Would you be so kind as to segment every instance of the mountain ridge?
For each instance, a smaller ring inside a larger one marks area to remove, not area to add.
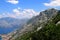
[[[30,37],[31,33],[36,32],[36,29],[38,31],[43,28],[46,24],[47,23],[53,19],[58,13],[60,10],[57,10],[53,8],[51,9],[49,9],[42,12],[40,12],[40,14],[34,17],[30,20],[29,21],[23,28],[22,30],[18,30],[18,31],[15,36],[13,36],[11,40],[22,40],[23,38],[26,40],[29,40],[27,39],[28,38]],[[26,39],[23,37],[26,37],[27,35],[27,37]],[[24,34],[24,35],[23,36],[23,34]],[[20,36],[19,37],[19,35],[20,35]],[[30,36],[28,36],[28,35],[29,35]],[[22,38],[21,39],[21,37],[22,37]]]
[[[11,32],[12,31],[13,31],[18,28],[22,28],[22,26],[30,19],[19,19],[8,17],[3,17],[5,18],[0,18],[0,34],[7,34]],[[2,30],[2,31],[1,32],[1,30]]]

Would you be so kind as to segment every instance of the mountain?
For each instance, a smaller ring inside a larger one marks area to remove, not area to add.
[[[14,26],[12,27],[16,26],[16,27],[20,25],[20,26],[24,24],[26,22],[27,22],[28,19],[18,19],[6,17],[7,18],[1,18],[0,21],[0,28],[1,26],[4,27],[11,27]],[[23,24],[23,22],[24,22],[24,23]]]
[[[56,37],[56,40],[60,40],[60,36],[59,35],[60,35],[60,24],[59,23],[60,23],[60,10],[57,10],[57,9],[51,8],[51,9],[47,9],[47,10],[40,12],[40,14],[32,18],[32,19],[29,20],[26,25],[23,26],[23,28],[21,30],[16,30],[15,32],[16,32],[15,34],[13,33],[13,36],[10,38],[10,40],[50,40],[51,39],[51,40],[55,40]],[[58,30],[59,30],[59,31]],[[57,32],[58,32],[58,33]],[[50,36],[51,35],[51,36]]]
[[[0,34],[5,34],[9,33],[13,30],[17,29],[18,28],[22,28],[22,26],[29,20],[27,19],[19,19],[8,17],[4,17],[6,18],[0,18]],[[2,30],[2,31],[1,32],[1,30]]]
[[[50,18],[54,15],[55,16],[58,11],[57,9],[51,8],[52,9],[48,9],[44,11],[40,12],[40,14],[34,17],[27,22],[27,24],[32,23],[33,23],[39,20],[40,21],[42,22],[43,19],[44,21]]]

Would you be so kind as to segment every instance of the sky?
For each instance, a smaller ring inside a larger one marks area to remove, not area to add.
[[[5,17],[20,18],[20,19],[23,18],[32,18],[34,16],[38,15],[39,13],[40,12],[49,8],[55,8],[60,9],[60,0],[0,0],[0,18]]]

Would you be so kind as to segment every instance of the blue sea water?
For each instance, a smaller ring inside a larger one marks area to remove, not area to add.
[[[0,34],[7,34],[15,30],[16,28],[15,27],[3,28],[5,27],[0,27]]]
[[[0,27],[0,34],[7,34],[15,30],[16,29],[18,28],[13,27],[3,28],[5,27]],[[2,37],[0,35],[0,40],[2,40]]]
[[[0,40],[2,40],[2,37],[0,35]]]

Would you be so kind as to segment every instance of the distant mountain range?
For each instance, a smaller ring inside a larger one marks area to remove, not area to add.
[[[21,26],[26,23],[28,19],[18,19],[7,17],[5,18],[1,18],[0,21],[0,27],[16,27]]]
[[[4,17],[6,18],[0,18],[0,34],[3,34],[8,33],[18,28],[22,28],[22,26],[29,20],[27,19],[19,19],[8,17]]]

